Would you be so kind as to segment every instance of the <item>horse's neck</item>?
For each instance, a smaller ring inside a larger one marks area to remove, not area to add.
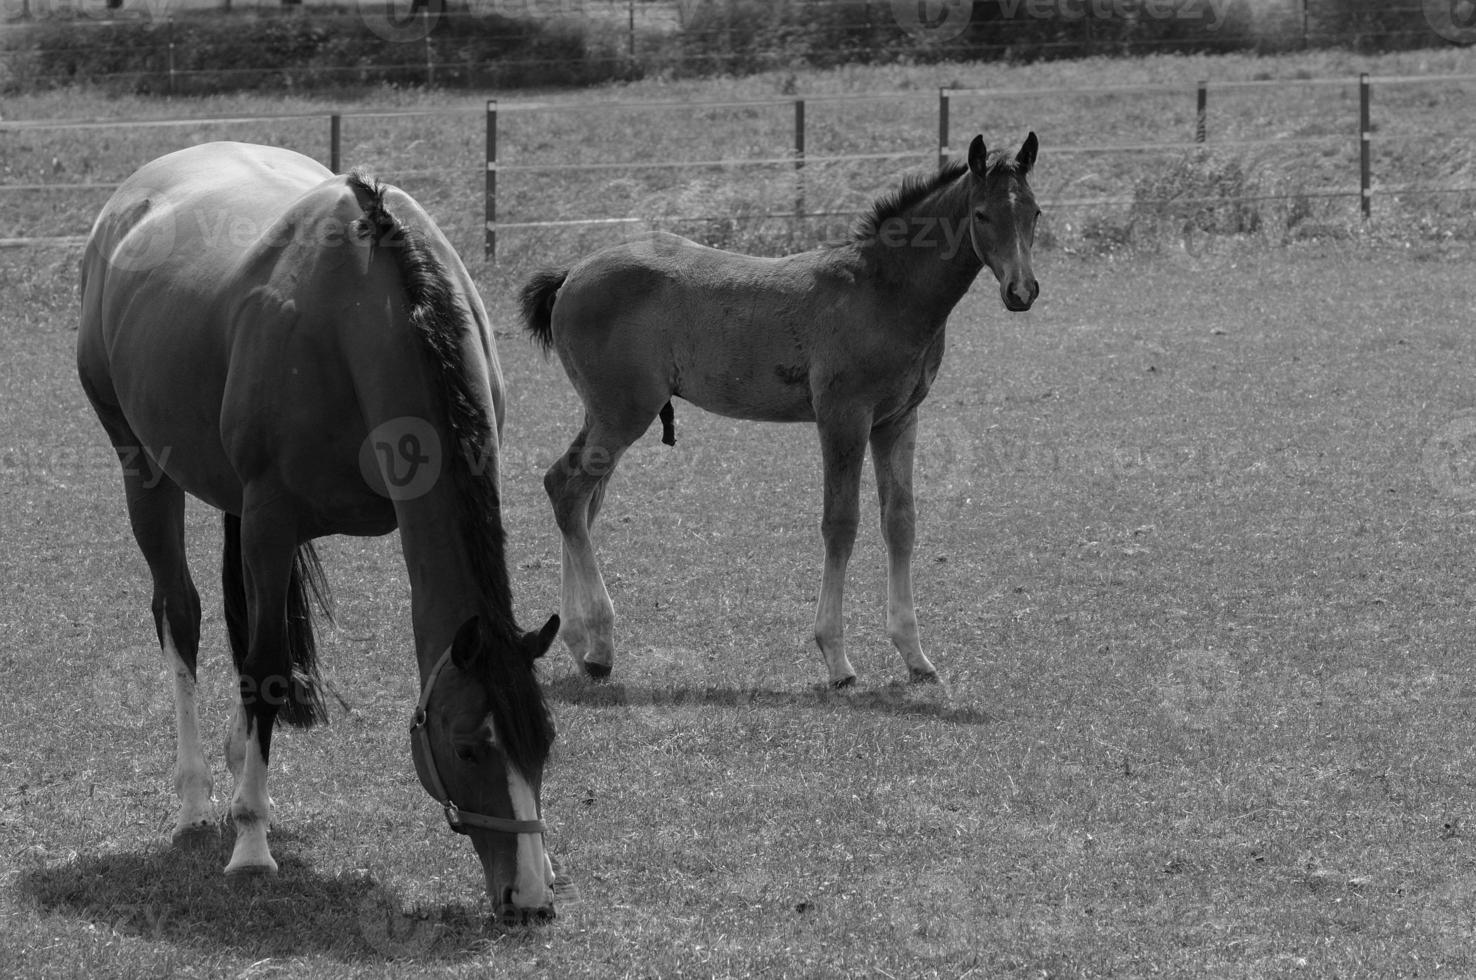
[[[422,496],[395,503],[402,550],[411,590],[412,622],[418,660],[424,674],[450,643],[461,623],[486,609],[485,591],[477,581],[474,562],[469,550],[470,541],[455,518],[456,504],[450,492],[438,488]]]
[[[887,283],[907,309],[915,310],[924,321],[939,326],[966,293],[983,267],[972,245],[968,199],[968,177],[966,173],[896,218],[889,219],[874,237],[861,246],[883,282]]]

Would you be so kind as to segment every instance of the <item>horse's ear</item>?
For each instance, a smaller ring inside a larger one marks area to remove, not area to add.
[[[459,628],[452,645],[452,662],[459,669],[468,670],[481,651],[481,625],[479,617],[473,616]]]
[[[976,135],[971,142],[968,153],[968,165],[970,170],[976,178],[983,180],[987,169],[987,149],[982,135]]]
[[[1016,156],[1016,161],[1021,174],[1028,174],[1034,166],[1038,150],[1038,142],[1036,134],[1031,130]]]
[[[543,656],[548,650],[556,637],[560,624],[560,617],[555,613],[538,632],[529,632],[524,635],[524,642],[530,660],[535,660]]]

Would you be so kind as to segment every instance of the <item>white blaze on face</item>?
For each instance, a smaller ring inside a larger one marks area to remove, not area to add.
[[[550,859],[545,852],[543,834],[518,834],[517,839],[517,875],[514,885],[513,904],[520,908],[541,908],[553,904],[554,875]],[[528,782],[509,765],[506,770],[509,797],[513,811],[513,820],[538,820],[536,798]]]

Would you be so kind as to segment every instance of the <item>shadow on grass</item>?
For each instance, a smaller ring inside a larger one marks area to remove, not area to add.
[[[291,854],[294,838],[290,831],[273,830],[279,875],[226,878],[221,872],[231,853],[231,832],[223,825],[172,846],[165,844],[143,851],[80,856],[68,862],[22,872],[15,888],[47,914],[78,918],[125,935],[201,950],[205,954],[258,958],[298,956],[323,957],[347,963],[369,963],[396,960],[453,962],[483,955],[486,945],[500,937],[539,936],[537,928],[500,927],[474,908],[458,905],[405,910],[393,893],[364,873],[324,876]]]
[[[796,691],[750,687],[696,686],[676,687],[638,687],[617,682],[593,681],[576,673],[545,682],[545,691],[551,699],[591,708],[712,706],[866,711],[890,715],[930,719],[957,724],[986,725],[1001,720],[976,706],[951,704],[945,690],[937,685],[890,684],[880,688],[849,688],[838,691],[822,685]]]

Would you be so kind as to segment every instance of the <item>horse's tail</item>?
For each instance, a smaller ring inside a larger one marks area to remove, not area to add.
[[[558,291],[564,284],[568,276],[568,270],[542,270],[531,277],[522,288],[520,295],[521,308],[526,330],[545,352],[549,351],[553,343],[552,322],[552,307]]]
[[[320,562],[312,544],[300,545],[294,555],[287,596],[287,645],[290,675],[278,717],[289,725],[305,728],[327,721],[328,715],[322,695],[313,623],[313,606],[317,605],[331,621],[331,594]],[[241,553],[241,520],[236,515],[225,513],[224,518],[224,550],[222,564],[224,614],[234,661],[239,674],[247,655],[249,638],[247,601]]]

